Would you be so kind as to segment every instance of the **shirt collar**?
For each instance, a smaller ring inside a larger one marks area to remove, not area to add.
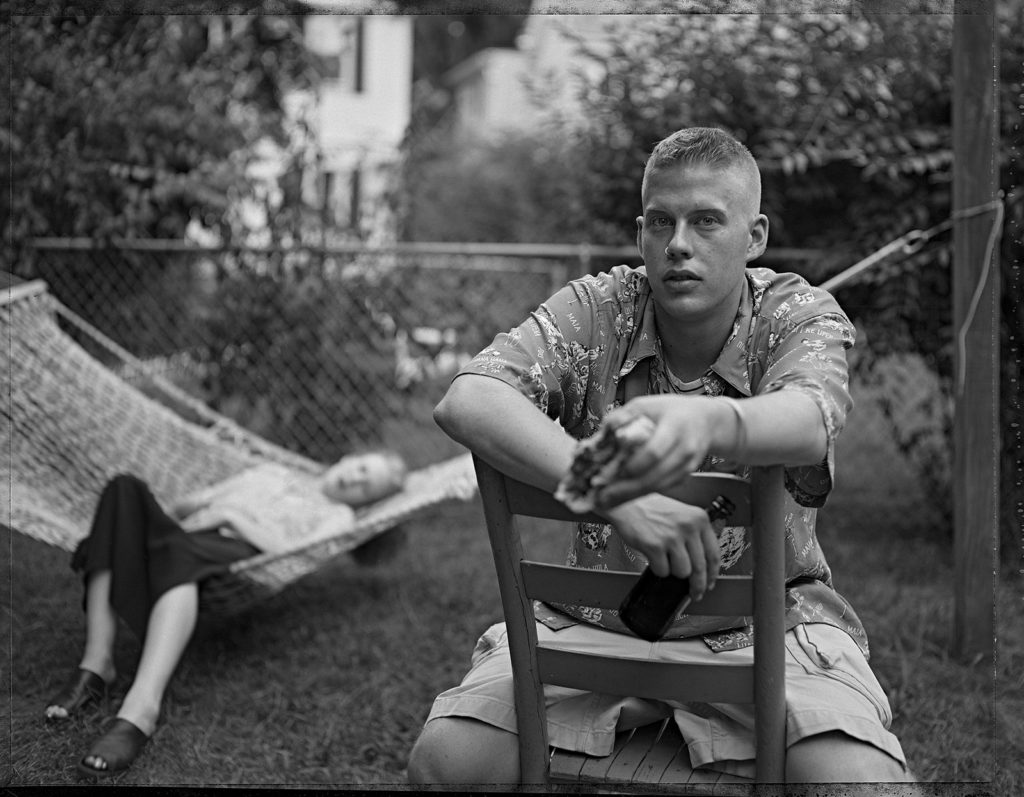
[[[751,388],[747,357],[747,348],[754,316],[754,298],[748,271],[743,287],[732,331],[710,370],[746,398],[751,395]],[[646,269],[642,266],[639,270],[644,275],[643,286],[638,293],[637,306],[641,315],[635,324],[638,332],[631,341],[620,372],[620,378],[632,371],[640,361],[656,356],[657,331],[655,321],[655,306],[646,277]]]

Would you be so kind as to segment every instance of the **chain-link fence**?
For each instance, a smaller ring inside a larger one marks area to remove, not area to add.
[[[435,426],[430,414],[457,369],[497,333],[514,325],[569,278],[621,262],[638,262],[632,249],[498,245],[405,245],[389,249],[211,250],[154,241],[102,247],[87,241],[36,241],[32,273],[20,275],[44,279],[63,304],[143,362],[146,373],[160,375],[217,410],[276,443],[326,463],[349,451],[382,446],[400,451],[414,467],[457,453],[458,447]],[[945,431],[949,415],[933,372],[924,361],[910,354],[868,369],[868,381],[854,368],[855,391],[871,405],[859,403],[858,417],[872,417],[877,435],[891,435],[894,428],[914,439],[905,448],[916,470],[929,470],[936,485],[948,485],[949,451]],[[814,253],[789,250],[768,255],[757,264],[802,272],[814,283]],[[862,316],[860,290],[839,293],[852,317]],[[97,349],[92,352],[131,381],[134,374],[121,360]],[[872,341],[861,338],[854,353],[872,358]]]
[[[590,269],[602,257],[623,260],[614,252],[572,247],[413,246],[388,249],[204,250],[157,241],[101,248],[84,241],[37,241],[31,277],[42,278],[64,305],[144,363],[146,373],[159,375],[266,438],[324,462],[350,451],[385,445],[401,451],[413,465],[426,464],[458,449],[432,422],[431,411],[457,369],[501,330],[510,328],[568,279]],[[134,373],[116,358],[93,346],[92,352],[131,380]]]

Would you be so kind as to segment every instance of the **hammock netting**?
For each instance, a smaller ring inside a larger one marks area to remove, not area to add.
[[[47,292],[45,283],[38,281],[15,284],[0,295],[2,416],[4,438],[10,441],[9,456],[0,458],[0,476],[10,487],[9,500],[3,502],[0,522],[23,534],[70,551],[88,532],[98,496],[108,480],[121,472],[142,477],[164,505],[178,496],[221,480],[259,463],[274,462],[309,473],[320,473],[325,466],[253,434],[156,376],[147,381],[169,400],[156,401],[92,356],[59,325],[58,316],[74,322],[76,317]],[[343,535],[286,553],[263,554],[234,563],[226,574],[205,581],[200,600],[207,615],[229,616],[273,595],[333,559],[430,507],[449,499],[470,500],[477,486],[469,453],[410,473],[403,491],[358,511],[356,528]],[[120,349],[123,367],[138,370],[142,364]],[[100,340],[109,351],[117,345]]]

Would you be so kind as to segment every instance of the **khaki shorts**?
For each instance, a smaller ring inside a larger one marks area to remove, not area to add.
[[[752,777],[754,752],[753,704],[691,704],[615,696],[545,685],[549,741],[550,745],[599,757],[611,753],[616,732],[644,725],[672,715],[690,751],[691,765]],[[898,738],[888,731],[892,718],[887,698],[856,644],[845,632],[829,624],[801,624],[787,633],[786,681],[787,746],[814,735],[837,730],[879,748],[907,766]],[[490,627],[479,640],[472,655],[471,669],[460,685],[437,696],[427,721],[442,717],[471,717],[515,734],[516,728],[510,656],[504,622]],[[550,645],[589,652],[677,661],[750,662],[752,647],[715,653],[699,638],[650,643],[623,634],[580,623],[557,631],[537,623],[538,640]]]

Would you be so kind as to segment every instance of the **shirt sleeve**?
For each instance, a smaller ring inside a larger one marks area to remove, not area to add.
[[[768,365],[761,382],[759,393],[764,394],[782,390],[798,391],[810,397],[820,410],[827,434],[827,451],[825,459],[817,465],[786,468],[787,488],[799,504],[810,507],[822,507],[833,486],[835,473],[835,442],[844,425],[853,403],[849,391],[849,379],[846,353],[854,344],[856,330],[829,293],[805,285],[782,305],[794,307],[793,312],[782,315],[769,343]]]
[[[603,281],[590,276],[570,282],[538,307],[523,323],[506,333],[499,333],[490,345],[473,358],[457,375],[472,374],[491,376],[507,383],[529,398],[546,414],[568,428],[576,426],[582,414],[592,366],[597,362],[603,349],[598,315],[603,296],[609,291]]]

